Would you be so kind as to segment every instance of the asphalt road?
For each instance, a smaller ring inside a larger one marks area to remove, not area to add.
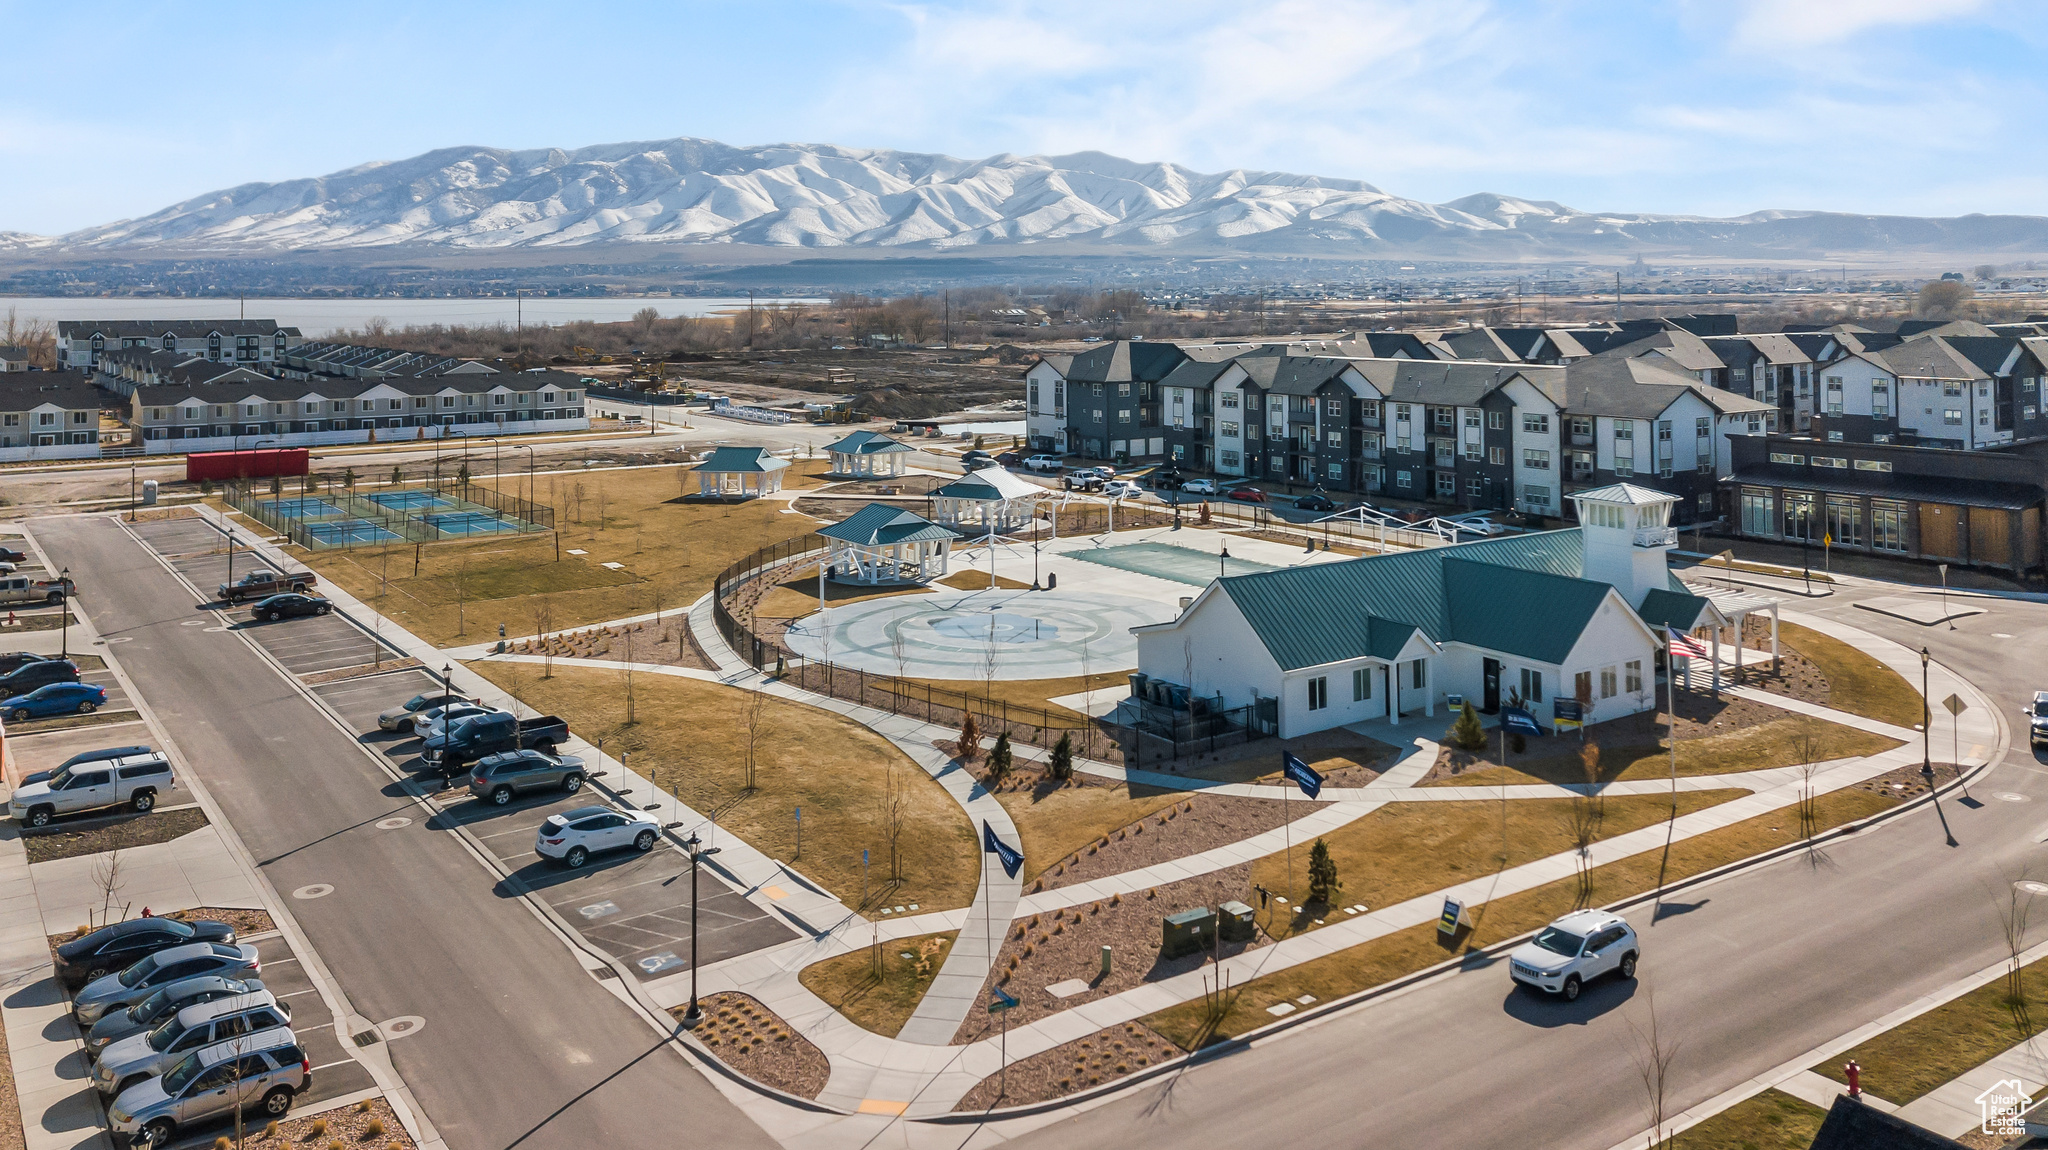
[[[772,1147],[772,1141],[588,974],[522,903],[503,895],[452,835],[434,830],[356,743],[233,633],[180,624],[197,619],[215,622],[155,560],[109,519],[58,518],[33,521],[31,527],[56,562],[69,566],[80,587],[78,601],[104,637],[132,639],[118,648],[122,665],[210,790],[359,1013],[376,1022],[417,1015],[425,1025],[388,1045],[394,1064],[448,1145],[463,1150],[667,1145],[682,1128],[706,1145]],[[328,883],[333,893],[301,900],[292,891]],[[395,814],[414,820],[394,830],[374,825]]]
[[[1922,808],[1826,848],[1818,857],[1795,857],[1679,895],[1654,925],[1646,908],[1631,914],[1646,943],[1636,984],[1599,983],[1572,1006],[1514,992],[1500,962],[1334,1016],[1017,1139],[1020,1147],[1176,1148],[1227,1131],[1253,1130],[1284,1138],[1292,1150],[1363,1145],[1606,1149],[1649,1127],[1650,1118],[1637,1061],[1653,1010],[1661,1034],[1677,1038],[1667,1113],[1679,1112],[2005,957],[1995,900],[2023,873],[2048,877],[2048,765],[2028,750],[2018,713],[2033,690],[2048,687],[2048,605],[1982,600],[1992,611],[1947,628],[1926,628],[1852,607],[1855,599],[1900,592],[1897,587],[1787,603],[1931,651],[1999,704],[2018,740],[2002,764],[1972,788],[1981,805],[1941,804],[1960,846],[1948,847],[1934,809]],[[1945,758],[1937,721],[1934,758]]]

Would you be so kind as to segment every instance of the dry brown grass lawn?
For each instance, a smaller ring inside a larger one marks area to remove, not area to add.
[[[1508,801],[1505,841],[1502,822],[1503,804],[1497,801],[1394,802],[1324,836],[1344,885],[1337,906],[1365,903],[1369,908],[1379,908],[1500,870],[1504,844],[1507,866],[1517,866],[1574,849],[1574,838],[1569,825],[1570,798]],[[1596,838],[1605,840],[1664,820],[1672,806],[1669,796],[1618,796],[1604,800]],[[1307,862],[1313,839],[1296,838],[1291,869],[1283,852],[1267,855],[1254,864],[1253,881],[1298,903],[1308,898]],[[1750,792],[1729,789],[1678,794],[1680,815],[1733,800]],[[1280,937],[1288,933],[1286,916],[1277,916],[1271,931]]]
[[[1581,904],[1577,880],[1572,877],[1474,907],[1475,927],[1447,943],[1432,923],[1424,923],[1244,984],[1221,1019],[1211,1024],[1199,999],[1150,1015],[1142,1021],[1188,1049],[1247,1032],[1274,1020],[1265,1008],[1310,993],[1323,1002],[1375,986],[1534,929]],[[1777,811],[1682,841],[1671,847],[1667,882],[1696,874],[1796,841],[1797,818],[1791,811]],[[1592,870],[1592,895],[1584,905],[1603,905],[1656,888],[1663,853],[1661,849],[1642,853]],[[1894,799],[1852,789],[1823,796],[1818,801],[1819,826],[1823,829],[1859,819],[1895,805]],[[1629,913],[1647,922],[1649,909],[1640,907]],[[1507,975],[1498,973],[1505,990]]]
[[[939,680],[908,678],[899,681],[904,685],[905,710],[919,714],[925,698],[924,689],[963,695],[975,700],[990,700],[997,705],[1006,704],[1035,712],[1041,709],[1048,709],[1056,719],[1082,723],[1087,717],[1079,712],[1051,703],[1051,699],[1128,683],[1128,671],[1110,671],[1062,678],[1029,680],[996,680],[991,683],[981,680]],[[872,689],[887,690],[887,682],[877,682]],[[916,657],[915,650],[907,653],[913,661]]]
[[[1875,754],[1900,746],[1898,740],[1773,708],[1776,717],[1731,731],[1677,740],[1676,770],[1682,776],[1723,774]],[[1430,781],[1430,786],[1474,786],[1539,782],[1578,783],[1586,781],[1581,748],[1590,744],[1598,751],[1598,778],[1603,781],[1667,778],[1672,768],[1669,742],[1659,734],[1647,738],[1622,732],[1626,719],[1590,728],[1585,744],[1570,736],[1528,740],[1526,756],[1510,755],[1508,768],[1476,765],[1460,774]]]
[[[1830,707],[1912,730],[1923,721],[1923,702],[1917,690],[1882,661],[1837,639],[1798,625],[1787,623],[1780,626],[1781,643],[1796,650],[1813,663],[1828,680]]]
[[[1678,1134],[1670,1143],[1675,1150],[1806,1150],[1811,1146],[1825,1117],[1824,1110],[1774,1088],[1754,1096]]]
[[[990,574],[985,570],[970,568],[952,573],[936,581],[950,588],[963,591],[977,591],[990,589]],[[1031,584],[998,573],[994,577],[995,589],[1028,590]]]
[[[761,619],[797,619],[816,613],[818,609],[817,587],[814,564],[803,570],[811,573],[807,578],[802,570],[790,580],[768,591],[754,608],[755,617]],[[832,607],[903,595],[929,593],[929,588],[909,587],[878,589],[864,589],[828,582],[825,589],[826,605]]]
[[[553,629],[566,629],[655,610],[658,593],[664,610],[683,607],[710,590],[717,572],[756,549],[810,532],[819,523],[806,516],[785,513],[786,503],[774,500],[729,504],[684,503],[679,495],[694,488],[686,467],[668,466],[535,477],[535,500],[556,507],[562,557],[548,534],[419,547],[420,570],[414,575],[414,546],[322,552],[301,556],[308,565],[420,637],[443,646],[494,638],[501,622],[514,637],[536,632],[535,608],[544,597],[553,607]],[[508,474],[498,485],[509,494],[526,497],[527,483]],[[792,476],[785,486],[816,485],[812,476]],[[821,461],[800,461],[791,472],[824,468]],[[621,562],[623,570],[604,569],[604,562]]]
[[[530,705],[566,719],[572,731],[594,744],[602,736],[607,755],[630,754],[629,764],[768,856],[786,861],[851,906],[860,901],[863,886],[862,849],[870,850],[869,899],[919,903],[927,910],[969,905],[980,878],[975,828],[944,789],[898,749],[865,727],[824,710],[767,698],[759,722],[757,790],[743,792],[747,726],[743,711],[753,693],[695,679],[644,673],[634,675],[635,724],[626,727],[623,672],[558,666],[552,679],[542,679],[538,664],[477,663],[473,667]],[[889,854],[879,812],[885,775],[892,766],[905,786],[908,807],[901,842],[903,881],[890,886]],[[797,857],[794,811],[803,808],[803,852]]]
[[[1862,1068],[1862,1085],[1873,1095],[1899,1105],[1906,1104],[2041,1032],[2048,1019],[2034,1019],[2030,1010],[2015,1011],[2010,1004],[2006,978],[2000,978],[1877,1035],[1837,1058],[1812,1068],[1816,1073],[1847,1084],[1842,1065],[1853,1058]],[[2039,1003],[2048,992],[2048,961],[2037,961],[2021,969],[2020,986],[2024,1002]]]
[[[881,975],[875,975],[873,951],[865,948],[804,967],[799,976],[802,985],[858,1025],[874,1033],[893,1039],[914,1011],[945,960],[958,930],[935,934],[901,938],[881,943]]]

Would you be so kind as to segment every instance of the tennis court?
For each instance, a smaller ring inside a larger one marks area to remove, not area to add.
[[[279,517],[289,519],[308,519],[323,518],[344,515],[343,508],[324,499],[316,498],[264,500],[257,505],[264,511]]]
[[[455,502],[430,491],[412,490],[373,493],[364,497],[367,501],[388,509],[399,511],[438,510],[457,506]]]
[[[1089,562],[1153,577],[1200,587],[1206,585],[1221,574],[1240,575],[1279,569],[1273,565],[1233,557],[1222,560],[1214,553],[1165,544],[1150,542],[1100,548],[1081,549],[1064,553],[1062,557]]]
[[[516,532],[521,531],[521,524],[483,511],[457,511],[422,516],[423,520],[445,535],[465,535]]]
[[[402,541],[403,537],[370,520],[359,519],[309,523],[306,530],[313,543],[329,546],[375,544]]]

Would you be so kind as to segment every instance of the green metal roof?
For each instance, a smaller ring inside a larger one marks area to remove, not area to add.
[[[1228,577],[1218,581],[1282,668],[1289,670],[1363,657],[1392,659],[1415,629],[1434,642],[1461,641],[1548,663],[1561,662],[1608,591],[1609,584],[1582,579],[1581,533],[1574,528]]]
[[[767,448],[726,446],[716,448],[695,470],[717,473],[766,472],[781,470],[789,466],[788,462],[774,457]]]
[[[957,533],[906,510],[881,503],[872,503],[841,522],[820,528],[818,534],[833,539],[864,546],[887,546],[907,543],[958,538]]]
[[[1687,633],[1697,625],[1709,606],[1709,600],[1696,595],[1654,588],[1646,592],[1638,613],[1651,627],[1668,627]]]
[[[911,447],[878,432],[862,430],[851,433],[844,438],[829,445],[825,449],[828,453],[866,455],[913,451]]]

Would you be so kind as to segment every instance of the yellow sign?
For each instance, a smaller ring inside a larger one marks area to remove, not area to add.
[[[1824,546],[1831,546],[1832,542],[1831,534],[1824,533],[1823,542]]]
[[[1470,928],[1472,922],[1466,905],[1454,899],[1446,898],[1438,925],[1439,932],[1443,934],[1455,934],[1461,927]]]

